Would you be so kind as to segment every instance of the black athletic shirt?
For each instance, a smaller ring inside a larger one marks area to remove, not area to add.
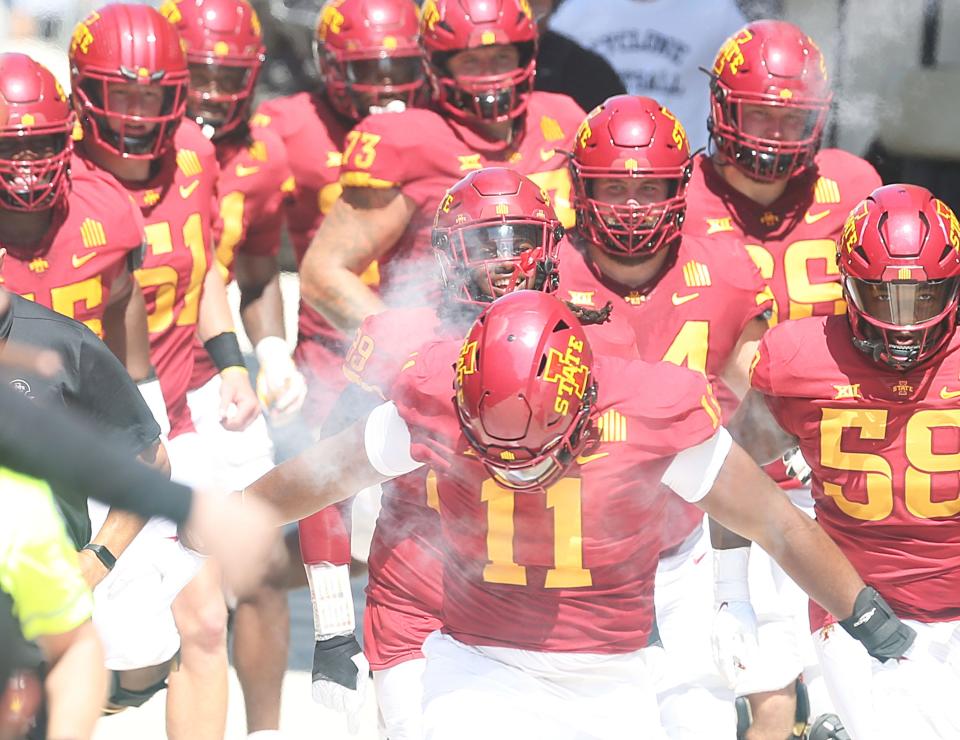
[[[10,369],[3,369],[0,383],[16,390],[39,405],[51,409],[66,409],[89,425],[83,434],[100,439],[131,460],[159,439],[160,429],[134,383],[123,366],[98,337],[82,324],[14,294],[8,294],[11,308],[0,316],[0,342],[6,340],[55,351],[61,358],[62,370],[49,379]],[[24,471],[49,481],[64,517],[68,533],[78,548],[90,541],[91,527],[87,511],[87,498],[90,492],[81,490],[68,479],[57,479],[43,469]],[[37,431],[29,425],[16,428],[3,416],[0,425],[5,432],[30,437]],[[38,449],[51,465],[64,451],[48,443]],[[100,468],[99,475],[104,482],[115,472],[109,468]],[[8,465],[14,469],[21,469],[13,458]]]

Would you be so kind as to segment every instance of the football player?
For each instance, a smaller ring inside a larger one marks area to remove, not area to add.
[[[666,737],[660,727],[647,642],[652,621],[653,580],[660,549],[658,522],[668,495],[661,483],[743,534],[755,536],[822,605],[851,622],[871,618],[853,607],[869,591],[815,522],[799,512],[720,427],[720,409],[704,376],[672,364],[594,355],[582,326],[562,302],[536,291],[519,291],[498,299],[475,323],[465,340],[428,343],[412,356],[387,401],[347,429],[281,465],[246,489],[243,496],[276,501],[285,519],[300,516],[370,485],[430,464],[436,471],[439,510],[445,537],[442,629],[425,642],[424,738],[555,737]],[[887,645],[872,629],[859,633],[869,651],[881,658],[901,656],[906,643]],[[600,432],[596,421],[613,408],[622,416],[618,433]],[[910,631],[886,611],[876,620],[887,630]]]
[[[562,218],[568,209],[569,181],[561,150],[568,149],[584,113],[569,97],[533,91],[537,31],[528,3],[515,0],[440,2],[426,1],[420,11],[420,40],[436,101],[431,106],[369,116],[347,134],[340,165],[340,182],[343,192],[316,233],[301,265],[302,302],[312,305],[341,332],[353,332],[365,317],[382,311],[388,305],[420,305],[435,303],[438,289],[430,233],[435,211],[447,188],[470,171],[492,165],[509,166],[546,189]],[[332,527],[329,522],[312,520],[300,525],[301,547],[313,583],[324,575],[322,563],[348,562],[324,546]],[[334,44],[342,6],[333,3],[321,24],[320,36]],[[386,303],[361,278],[374,261],[378,266],[381,292],[390,294]],[[326,632],[318,626],[318,637]]]
[[[91,13],[74,31],[69,51],[74,106],[83,129],[77,150],[90,165],[107,170],[122,182],[143,213],[148,246],[143,265],[135,274],[146,299],[151,356],[162,384],[171,426],[169,450],[174,477],[187,482],[203,482],[217,466],[209,464],[216,454],[196,432],[186,398],[194,363],[194,339],[198,334],[220,373],[220,419],[225,429],[243,430],[259,413],[259,406],[249,382],[229,312],[223,280],[213,261],[211,233],[213,204],[218,167],[213,147],[194,122],[184,121],[189,73],[181,40],[174,26],[150,6],[114,3]],[[167,731],[173,737],[223,737],[226,707],[226,612],[213,562],[208,562],[173,604],[181,641],[181,667],[170,678]],[[158,536],[165,526],[159,522],[154,531]]]
[[[282,187],[288,176],[285,146],[272,129],[248,125],[253,92],[264,58],[260,21],[247,0],[179,0],[162,4],[160,12],[175,24],[185,44],[190,78],[186,114],[214,143],[220,174],[217,185],[218,213],[214,233],[214,258],[229,280],[236,278],[240,292],[240,314],[260,365],[257,386],[262,403],[276,425],[297,414],[307,392],[304,380],[294,364],[285,341],[277,255],[280,245]],[[244,694],[249,732],[278,729],[282,678],[286,668],[289,617],[286,590],[272,587],[272,578],[250,598],[239,599],[234,615],[234,658]],[[263,474],[272,466],[273,446],[262,416],[240,432],[224,430],[217,417],[219,375],[202,345],[196,341],[194,370],[187,401],[195,424],[219,450],[225,484],[233,491]],[[263,631],[262,624],[274,625]]]
[[[340,153],[357,145],[346,137],[357,121],[372,113],[402,109],[422,103],[426,85],[419,47],[417,9],[412,0],[328,0],[320,10],[315,31],[315,56],[324,88],[265,101],[250,122],[254,133],[263,127],[279,136],[285,146],[292,178],[286,185],[290,191],[284,210],[286,226],[299,266],[314,235],[339,197]],[[316,635],[319,640],[349,631],[354,620],[348,568],[351,558],[349,543],[349,505],[328,508],[300,525],[302,531],[317,531],[317,536],[300,536],[303,562],[311,564],[311,593],[314,598],[324,593],[329,609],[316,608]],[[309,303],[301,299],[298,320],[298,336],[294,359],[306,377],[309,390],[303,410],[304,419],[310,427],[319,427],[347,383],[339,368],[349,344],[348,336],[327,322]],[[290,567],[300,568],[299,558],[284,559],[281,552],[271,580],[282,582],[291,578]],[[259,234],[250,234],[245,242],[250,251],[273,248],[272,242],[262,245]],[[372,284],[378,282],[375,264],[363,277]],[[329,623],[321,625],[323,612],[330,615]]]
[[[507,168],[486,168],[471,172],[448,190],[436,212],[432,240],[443,271],[444,293],[440,307],[395,307],[364,319],[344,362],[343,373],[352,381],[335,406],[330,422],[343,425],[377,406],[390,392],[411,352],[430,339],[461,337],[481,309],[500,295],[520,289],[555,291],[557,254],[564,231],[544,191],[528,179]],[[423,642],[428,634],[438,628],[442,588],[440,522],[436,509],[435,483],[423,469],[384,485],[381,511],[370,548],[368,589],[364,620],[364,653],[373,672],[376,696],[386,736],[394,740],[412,740],[421,738]],[[350,663],[361,651],[351,631],[316,643],[313,680],[327,696],[324,703],[333,706],[339,694],[341,707],[356,710],[362,704],[365,666]]]
[[[744,244],[772,290],[775,299],[772,323],[806,316],[844,313],[844,306],[835,259],[835,244],[849,209],[881,183],[872,166],[848,152],[820,148],[832,95],[825,60],[815,42],[798,28],[783,21],[760,20],[747,25],[721,46],[710,74],[711,115],[707,121],[712,149],[698,157],[689,189],[689,203],[684,231],[716,240],[732,236]],[[738,692],[756,695],[749,700],[754,714],[754,735],[779,740],[783,728],[794,724],[794,682],[778,691],[786,666],[804,667],[814,707],[826,698],[815,679],[817,672],[811,644],[805,638],[806,597],[755,547],[751,556],[751,595],[762,627],[768,634],[761,651],[738,682]],[[805,487],[778,464],[767,469],[808,512],[813,504]],[[738,558],[746,564],[745,542],[728,537],[728,561]],[[739,710],[746,715],[748,708],[741,700]]]
[[[641,357],[649,361],[665,360],[703,373],[715,383],[726,416],[749,387],[748,367],[772,305],[762,277],[740,244],[730,240],[711,240],[681,233],[692,163],[684,128],[671,112],[648,97],[617,96],[606,101],[589,115],[578,132],[571,162],[577,225],[573,239],[561,248],[561,297],[585,308],[613,304],[611,321],[599,329],[610,342],[624,343],[623,334],[636,343]],[[729,680],[717,672],[712,656],[709,625],[690,623],[691,610],[709,618],[713,607],[713,575],[701,510],[672,498],[663,515],[663,551],[658,569],[656,597],[659,634],[669,659],[660,688],[661,719],[670,737],[723,737],[724,726],[733,738],[735,723]],[[695,698],[696,712],[687,702]]]
[[[753,392],[744,403],[742,437],[750,450],[766,459],[797,443],[810,466],[817,520],[874,590],[857,600],[862,606],[878,592],[890,609],[917,632],[916,642],[901,660],[881,663],[866,656],[818,605],[811,606],[811,627],[829,692],[850,735],[857,738],[952,737],[960,731],[960,721],[950,702],[960,684],[957,668],[958,567],[957,436],[956,388],[960,374],[960,340],[955,330],[960,280],[960,225],[950,208],[922,187],[892,184],[875,190],[850,213],[836,250],[847,314],[813,317],[776,326],[763,340],[754,363]],[[852,626],[854,632],[875,627],[873,618]]]

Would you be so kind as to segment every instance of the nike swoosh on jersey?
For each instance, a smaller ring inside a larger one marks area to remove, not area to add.
[[[808,211],[804,216],[804,220],[807,225],[814,224],[821,220],[830,214],[832,210],[828,209],[827,210],[820,212],[816,214],[812,214]]]
[[[235,170],[237,177],[243,178],[254,174],[260,170],[259,166],[250,166],[248,167],[238,163]]]
[[[552,148],[550,149],[545,149],[541,148],[540,153],[541,159],[545,162],[551,159],[555,154],[556,150]]]
[[[945,400],[948,400],[960,397],[960,390],[954,391],[949,391],[945,385],[940,392],[940,397]]]
[[[199,184],[199,180],[195,180],[186,186],[180,186],[179,189],[180,194],[183,199],[188,199]]]
[[[76,269],[81,267],[91,260],[96,256],[97,252],[92,252],[82,256],[76,255],[77,254],[72,255],[72,266]]]
[[[697,292],[683,296],[680,296],[678,293],[674,292],[671,297],[672,305],[678,306],[688,302],[696,299],[701,295]]]
[[[576,457],[576,462],[581,466],[598,459],[604,458],[610,454],[609,452],[604,452],[591,455],[585,455]]]

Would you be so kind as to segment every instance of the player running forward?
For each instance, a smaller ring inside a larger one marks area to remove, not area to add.
[[[147,252],[137,277],[146,298],[151,353],[164,393],[171,425],[169,450],[174,477],[195,483],[209,477],[215,452],[207,450],[202,436],[196,434],[186,399],[193,363],[193,339],[198,334],[221,373],[220,408],[223,426],[234,431],[246,427],[259,411],[232,326],[222,277],[214,265],[211,239],[212,209],[218,168],[213,148],[195,123],[183,121],[187,96],[188,70],[180,38],[172,24],[150,6],[117,4],[95,10],[76,27],[70,46],[73,96],[83,135],[76,148],[84,159],[116,176],[135,199],[146,221]],[[222,737],[226,705],[226,613],[213,563],[208,564],[173,604],[181,641],[181,668],[170,676],[167,731],[173,737]]]
[[[343,426],[364,415],[388,397],[411,352],[430,339],[461,337],[483,307],[499,296],[522,288],[550,292],[556,289],[557,250],[564,231],[543,190],[526,178],[507,168],[487,168],[470,173],[447,191],[436,212],[432,241],[442,268],[444,291],[439,307],[392,308],[364,319],[342,368],[352,383],[338,401],[332,416]],[[376,696],[386,735],[393,740],[421,738],[423,656],[420,647],[428,634],[438,628],[442,589],[440,520],[436,509],[435,480],[420,469],[384,485],[381,509],[370,549],[368,589],[364,619],[364,653],[373,671]],[[320,690],[326,705],[357,711],[362,704],[366,666],[351,663],[360,650],[351,630],[316,643],[314,662],[315,691]]]
[[[865,586],[818,526],[794,507],[719,426],[719,408],[704,376],[672,364],[594,355],[580,323],[560,301],[535,291],[521,291],[500,298],[476,321],[465,342],[434,342],[421,348],[394,388],[393,398],[339,434],[319,442],[247,488],[243,495],[277,502],[286,520],[298,517],[371,484],[429,464],[436,470],[440,515],[445,536],[442,632],[433,632],[425,645],[425,737],[662,737],[647,643],[652,620],[653,579],[659,554],[658,521],[668,495],[661,482],[726,524],[762,543],[831,612],[855,620],[865,616],[852,608]],[[613,407],[622,414],[625,436],[600,435],[596,421]],[[909,645],[898,642],[883,649],[871,629],[861,637],[879,657],[898,657]],[[909,636],[910,629],[884,614],[876,620]]]
[[[421,105],[427,89],[418,39],[418,11],[412,0],[328,0],[320,10],[315,31],[315,55],[323,88],[263,102],[250,122],[254,132],[264,128],[278,135],[285,146],[292,178],[284,210],[286,227],[300,266],[311,240],[342,192],[339,179],[342,152],[356,149],[357,138],[346,139],[352,127],[369,114]],[[307,301],[300,300],[295,362],[307,379],[308,391],[302,414],[310,429],[317,431],[348,382],[340,370],[349,342],[348,335],[326,321]],[[310,581],[333,600],[333,626],[315,625],[317,638],[343,633],[353,621],[352,596],[348,585],[350,502],[341,507],[331,507],[300,525],[302,530],[322,533],[300,538],[303,562],[312,564]],[[271,580],[288,583],[292,567],[302,575],[299,558],[278,558]],[[254,233],[248,236],[246,245],[252,252],[274,247]],[[363,278],[373,285],[378,281],[375,263]],[[279,604],[285,597],[272,597]]]
[[[253,92],[264,57],[260,23],[254,9],[244,0],[188,0],[164,3],[159,11],[177,26],[185,45],[190,76],[186,113],[214,143],[220,174],[217,186],[218,212],[214,230],[214,255],[228,281],[236,278],[240,293],[240,314],[260,365],[257,387],[261,402],[275,424],[281,424],[298,413],[306,392],[305,380],[293,363],[285,341],[277,255],[280,245],[282,186],[288,175],[285,146],[272,129],[248,126]],[[234,613],[234,661],[244,694],[248,731],[278,730],[282,679],[286,669],[289,620],[286,589],[276,587],[272,576],[251,597],[240,599]],[[217,449],[223,477],[234,490],[265,473],[273,464],[273,446],[262,416],[241,431],[228,431],[219,423],[219,376],[204,347],[197,340],[188,403],[194,423]],[[285,546],[278,535],[277,550]]]
[[[389,306],[435,304],[440,285],[435,276],[431,230],[436,208],[448,188],[468,172],[487,166],[508,166],[545,188],[562,216],[570,193],[563,150],[569,149],[584,112],[567,96],[532,91],[537,32],[528,4],[517,0],[466,0],[456,3],[425,2],[420,14],[420,38],[436,99],[432,106],[367,117],[348,134],[342,157],[339,183],[345,188],[314,237],[301,266],[302,300],[321,312],[340,331],[353,332],[365,318]],[[333,527],[324,521],[301,525],[301,548],[313,582],[324,575],[316,566],[347,563],[343,553],[330,552],[324,545]],[[381,293],[387,294],[386,302],[361,280],[363,272],[376,261],[379,269]]]
[[[768,458],[796,442],[812,470],[812,486],[817,520],[862,576],[917,633],[915,644],[902,660],[882,663],[867,656],[817,605],[811,605],[811,624],[827,687],[846,728],[854,738],[954,737],[960,728],[952,703],[960,683],[957,661],[960,507],[957,502],[957,388],[960,375],[960,340],[955,330],[960,280],[960,225],[951,210],[922,187],[892,184],[876,190],[850,213],[838,246],[838,260],[848,315],[813,317],[776,326],[762,341],[753,369],[753,393],[745,402],[742,436],[752,453]],[[887,618],[878,605],[876,618]]]
[[[844,306],[835,259],[835,245],[849,209],[881,183],[875,171],[865,161],[840,150],[820,148],[831,98],[826,62],[817,45],[801,30],[785,21],[753,21],[731,37],[719,51],[711,71],[711,153],[698,157],[689,190],[689,204],[684,231],[713,240],[733,237],[743,243],[768,282],[775,298],[773,323],[805,316],[843,314]],[[772,691],[784,679],[786,667],[804,668],[814,710],[826,698],[819,683],[812,648],[806,637],[806,597],[755,547],[751,556],[751,597],[762,629],[772,635],[738,682],[737,693],[771,692],[751,699],[754,734],[777,740],[794,724],[793,682],[782,691]],[[791,492],[794,501],[810,511],[813,504],[806,488],[786,474],[781,463],[766,469]],[[746,561],[745,543],[732,538],[726,545],[735,549],[725,558]]]
[[[666,361],[703,373],[715,383],[724,412],[728,417],[749,386],[748,367],[772,304],[760,273],[740,244],[730,239],[710,241],[680,232],[687,206],[687,184],[693,166],[684,128],[669,111],[650,98],[619,96],[606,101],[589,115],[579,130],[571,164],[578,225],[573,237],[561,250],[561,297],[583,307],[613,306],[611,321],[598,329],[601,334],[631,336],[644,360]],[[691,620],[691,614],[702,614],[700,622],[713,618],[713,572],[708,539],[703,535],[703,511],[675,497],[668,502],[663,519],[663,551],[658,569],[656,596],[658,630],[668,656],[659,690],[663,725],[671,737],[734,737],[734,696],[727,678],[717,671],[710,643],[710,625]],[[617,414],[611,414],[604,429],[617,430]]]
[[[316,90],[268,100],[261,104],[251,121],[253,134],[264,129],[278,135],[286,149],[292,180],[287,183],[288,196],[284,210],[286,225],[299,266],[314,235],[341,193],[339,178],[342,151],[356,148],[357,140],[345,140],[350,129],[368,114],[401,109],[424,103],[426,84],[418,41],[417,10],[412,0],[328,0],[319,11],[314,37],[315,57],[323,87]],[[349,344],[348,336],[328,323],[308,302],[300,301],[296,363],[306,375],[310,387],[304,415],[312,426],[319,426],[347,383],[339,369]],[[251,233],[245,246],[262,251],[273,247],[272,240]],[[363,277],[375,285],[377,281],[375,265]]]

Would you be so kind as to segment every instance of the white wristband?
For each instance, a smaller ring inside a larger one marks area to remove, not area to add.
[[[731,549],[714,551],[714,587],[715,599],[717,603],[738,601],[743,602],[749,602],[750,598],[748,578],[748,570],[750,547],[742,547]]]
[[[364,436],[366,454],[371,466],[378,472],[390,478],[399,476],[421,467],[422,463],[413,459],[410,451],[412,443],[409,428],[393,402],[386,402],[377,407],[368,415],[365,427]]]
[[[335,565],[326,562],[314,564],[305,565],[311,594],[316,640],[324,640],[339,635],[353,633],[355,626],[354,604],[350,581],[349,569],[347,565]]]
[[[162,390],[159,379],[154,378],[151,380],[143,382],[137,384],[138,389],[145,402],[161,429],[161,435],[165,437],[169,435],[170,429],[170,423]]]

